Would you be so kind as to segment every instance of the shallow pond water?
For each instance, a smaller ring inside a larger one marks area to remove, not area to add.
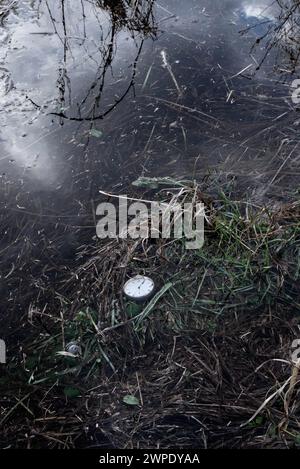
[[[200,177],[209,171],[230,178],[241,178],[241,186],[248,191],[275,187],[278,193],[290,187],[290,181],[297,166],[298,120],[290,98],[288,83],[280,83],[273,69],[272,52],[259,71],[256,66],[265,51],[264,46],[251,50],[257,37],[276,16],[276,7],[266,0],[187,1],[165,0],[155,3],[146,29],[141,32],[141,25],[119,21],[112,17],[110,10],[101,8],[94,2],[75,0],[62,2],[50,1],[19,1],[3,22],[1,52],[1,159],[2,187],[6,190],[28,193],[43,192],[43,199],[54,193],[55,203],[67,194],[79,199],[96,195],[99,188],[109,188],[129,182],[139,174],[154,176]],[[294,152],[276,176],[290,151]],[[240,33],[258,22],[263,23],[257,27]]]

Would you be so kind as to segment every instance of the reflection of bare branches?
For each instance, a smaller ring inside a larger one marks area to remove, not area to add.
[[[133,70],[132,74],[131,79],[127,87],[120,97],[116,99],[114,103],[104,112],[98,115],[95,114],[95,104],[93,107],[93,115],[85,117],[77,117],[67,116],[64,112],[56,113],[54,112],[49,114],[58,116],[61,118],[79,122],[84,121],[89,121],[93,122],[95,120],[99,120],[103,119],[116,108],[118,104],[122,102],[125,97],[126,97],[130,90],[134,85],[136,73],[137,65],[142,49],[144,41],[141,41],[141,43],[133,65]]]
[[[278,54],[277,65],[279,71],[287,73],[295,73],[299,62],[300,54],[300,0],[276,0],[279,10],[277,17],[273,22],[268,21],[270,25],[264,34],[259,37],[256,41],[256,44],[260,44],[265,38],[267,41],[264,54],[259,64],[258,69],[263,64],[271,50],[276,50]],[[259,25],[267,22],[264,22]]]
[[[156,31],[153,13],[154,0],[80,0],[83,20],[83,41],[81,45],[85,42],[88,32],[86,28],[86,12],[85,5],[92,6],[96,21],[98,22],[101,33],[102,40],[97,47],[100,57],[98,57],[98,68],[96,72],[95,77],[81,101],[77,106],[78,112],[78,116],[70,116],[66,115],[65,96],[66,86],[69,90],[69,98],[71,91],[71,85],[67,71],[67,58],[71,50],[68,40],[69,28],[67,25],[68,17],[66,13],[65,3],[69,0],[61,0],[61,6],[62,16],[61,20],[57,21],[52,13],[46,0],[47,8],[55,31],[63,45],[63,62],[59,69],[59,76],[57,81],[59,93],[59,100],[60,108],[58,112],[50,113],[58,116],[62,119],[66,119],[80,121],[92,121],[96,119],[102,119],[114,109],[125,97],[134,85],[137,63],[141,53],[145,37],[155,35]],[[111,68],[115,56],[117,41],[117,34],[123,30],[127,30],[137,42],[137,54],[134,61],[130,80],[124,91],[107,110],[101,113],[98,111],[101,103],[102,97],[105,87],[107,71]],[[103,12],[108,13],[110,21],[110,25],[108,33],[103,34]],[[84,109],[88,105],[88,110]],[[83,115],[83,108],[84,110],[85,118]]]
[[[59,101],[61,106],[61,110],[65,108],[65,92],[67,87],[69,91],[69,104],[71,104],[71,85],[70,80],[68,76],[67,69],[67,56],[69,48],[68,44],[67,33],[66,23],[65,0],[61,0],[62,15],[63,35],[64,33],[63,42],[63,64],[59,68],[59,75],[57,80],[57,84],[59,92]]]
[[[300,0],[293,0],[287,4],[283,3],[282,0],[277,0],[278,3],[282,10],[282,12],[279,19],[280,21],[275,31],[276,35],[276,43],[287,55],[289,59],[290,71],[294,72],[298,64],[300,52]]]
[[[154,22],[153,11],[153,5],[154,1],[152,0],[144,1],[146,0],[96,0],[99,7],[103,8],[110,12],[112,23],[114,23],[117,28],[127,27],[130,32],[139,32],[145,35],[149,35],[153,34],[153,26]]]

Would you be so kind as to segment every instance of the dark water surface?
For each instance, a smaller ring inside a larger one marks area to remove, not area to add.
[[[96,195],[99,188],[110,188],[131,180],[141,173],[145,175],[200,176],[209,170],[218,174],[241,177],[244,189],[266,189],[266,183],[276,183],[276,191],[290,189],[290,175],[297,167],[298,119],[291,102],[288,84],[279,84],[270,59],[257,71],[257,63],[264,52],[263,47],[250,52],[259,31],[263,32],[264,24],[242,36],[239,32],[258,21],[273,20],[276,15],[276,7],[267,0],[184,0],[164,0],[156,2],[149,23],[152,32],[132,31],[132,25],[113,24],[109,10],[100,9],[95,2],[76,0],[62,2],[55,0],[43,1],[20,1],[3,23],[1,30],[1,160],[2,188],[7,191],[27,193],[43,193],[41,204],[50,204],[53,195],[58,213],[65,195],[70,195],[79,200]],[[292,149],[293,153],[276,178],[276,173]],[[129,87],[134,72],[134,87]],[[51,113],[62,113],[65,117],[58,117]],[[163,53],[170,67],[165,67]],[[107,112],[105,119],[98,118]]]
[[[297,190],[299,163],[299,118],[290,97],[290,85],[274,72],[275,55],[272,51],[261,67],[257,69],[265,50],[263,44],[251,49],[259,34],[263,34],[278,14],[276,4],[268,0],[162,0],[154,2],[153,11],[145,7],[144,16],[133,12],[111,11],[106,1],[101,9],[96,1],[79,0],[15,1],[15,6],[2,20],[0,31],[0,87],[1,103],[0,118],[1,210],[2,218],[1,237],[3,266],[1,289],[6,292],[17,261],[27,248],[37,273],[42,270],[41,256],[65,255],[74,240],[71,228],[93,224],[93,209],[101,189],[126,193],[126,187],[139,176],[169,176],[201,179],[208,174],[227,190],[232,187],[258,201],[287,198]],[[47,237],[45,233],[52,227],[68,227],[68,237],[57,246],[55,236]],[[24,283],[29,271],[24,266]],[[9,290],[10,302],[15,295]]]

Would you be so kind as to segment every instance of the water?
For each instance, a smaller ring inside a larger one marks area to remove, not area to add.
[[[187,176],[204,174],[209,169],[225,175],[251,176],[247,186],[255,188],[260,179],[271,182],[281,162],[286,156],[286,143],[273,161],[283,139],[288,139],[289,150],[297,140],[297,117],[290,102],[288,85],[280,85],[274,72],[272,60],[268,60],[259,72],[255,70],[264,49],[251,50],[261,26],[242,36],[239,32],[265,17],[272,20],[276,14],[275,7],[266,8],[268,1],[178,1],[163,1],[155,5],[150,26],[158,31],[146,35],[118,24],[113,32],[110,14],[89,2],[64,1],[64,14],[61,2],[18,2],[18,6],[6,19],[1,32],[3,39],[1,51],[2,96],[1,129],[1,170],[3,183],[22,191],[54,192],[81,198],[81,191],[96,195],[98,189],[126,183],[138,174]],[[126,92],[132,77],[135,58],[137,62],[135,84],[118,105],[113,104]],[[106,113],[107,117],[92,122],[84,120]],[[163,64],[162,52],[166,54],[171,73]],[[92,125],[99,131],[96,136],[90,135]],[[69,118],[60,118],[51,114],[61,112]]]
[[[26,284],[27,276],[38,277],[53,255],[67,269],[67,259],[73,260],[78,242],[78,234],[93,227],[93,213],[100,189],[126,193],[131,182],[139,176],[168,176],[203,179],[209,175],[213,186],[217,182],[227,191],[259,201],[288,199],[297,189],[299,165],[298,132],[300,122],[290,96],[290,84],[274,71],[278,53],[273,49],[259,68],[265,49],[264,43],[258,45],[252,50],[258,35],[263,35],[278,15],[276,3],[266,0],[161,0],[141,16],[135,15],[127,22],[122,11],[100,8],[96,1],[76,0],[42,1],[19,1],[4,19],[1,29],[0,66],[1,85],[0,139],[2,239],[2,293],[9,293],[8,304],[16,307],[13,290]],[[19,263],[20,275],[16,273],[18,262],[28,252],[32,264]],[[48,282],[56,278],[56,269],[54,265]]]

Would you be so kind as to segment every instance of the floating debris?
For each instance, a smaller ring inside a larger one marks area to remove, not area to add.
[[[103,132],[101,130],[94,128],[90,130],[90,135],[97,138],[102,138],[103,134]]]
[[[130,395],[126,395],[123,399],[123,402],[128,405],[140,405],[139,399],[134,396]]]
[[[73,355],[77,357],[81,356],[82,352],[80,345],[77,342],[73,341],[75,342],[71,342],[66,345],[66,352]]]

